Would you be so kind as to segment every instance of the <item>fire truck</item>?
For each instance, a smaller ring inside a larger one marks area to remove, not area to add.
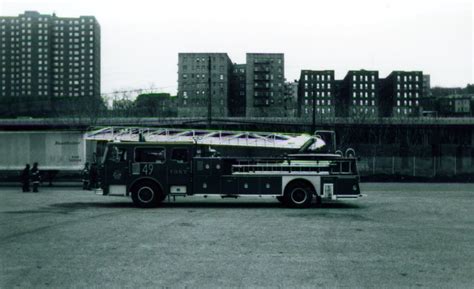
[[[287,206],[294,208],[306,208],[326,200],[352,199],[361,197],[356,158],[354,151],[349,149],[345,155],[339,151],[335,151],[335,137],[333,132],[325,131],[317,131],[314,135],[194,130],[126,128],[104,128],[87,134],[86,139],[105,142],[105,149],[99,167],[102,195],[117,195],[131,197],[136,207],[155,207],[168,197],[185,196],[215,196],[236,198],[245,196],[266,197],[273,197]],[[248,151],[254,152],[249,156]]]

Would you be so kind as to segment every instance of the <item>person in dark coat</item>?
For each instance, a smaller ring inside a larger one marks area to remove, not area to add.
[[[38,192],[38,189],[40,181],[40,172],[38,168],[38,163],[35,162],[31,170],[31,179],[33,187],[33,192]]]
[[[22,192],[29,192],[30,190],[30,166],[31,165],[27,164],[26,165],[22,172],[21,173]]]
[[[97,189],[98,185],[98,172],[97,165],[94,163],[92,163],[90,170],[90,188],[93,189]]]
[[[90,173],[89,164],[90,163],[86,162],[83,171],[82,169],[82,174],[83,190],[90,190]]]

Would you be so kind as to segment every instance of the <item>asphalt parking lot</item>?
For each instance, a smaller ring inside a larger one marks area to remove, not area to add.
[[[21,193],[19,188],[0,188],[0,288],[169,288],[260,287],[307,288],[472,288],[474,283],[474,184],[429,184],[365,183],[360,186],[368,196],[360,200],[325,204],[321,207],[301,210],[284,208],[276,200],[262,199],[246,199],[228,200],[193,198],[181,199],[154,209],[136,209],[127,198],[101,196],[74,188],[42,188],[39,194]]]

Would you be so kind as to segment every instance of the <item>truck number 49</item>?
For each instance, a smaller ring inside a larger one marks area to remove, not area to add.
[[[145,175],[151,175],[153,171],[153,164],[145,164],[142,169],[142,173]]]

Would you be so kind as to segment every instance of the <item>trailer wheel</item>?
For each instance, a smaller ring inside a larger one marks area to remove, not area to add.
[[[155,183],[147,180],[148,181],[143,181],[133,186],[131,190],[131,194],[133,202],[136,206],[144,208],[148,208],[157,206],[160,202],[164,200],[164,195],[159,186]]]
[[[301,181],[297,181],[289,184],[285,189],[284,199],[286,204],[290,207],[297,208],[306,208],[310,207],[314,193],[314,190],[311,185],[305,182]]]

